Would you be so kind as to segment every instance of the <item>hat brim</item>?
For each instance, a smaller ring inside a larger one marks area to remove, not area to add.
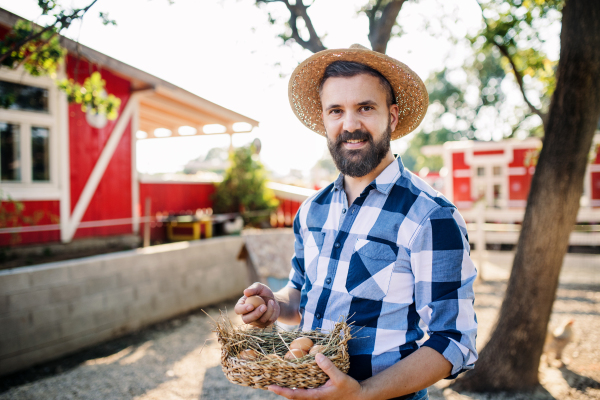
[[[394,140],[406,135],[418,127],[425,115],[428,105],[429,98],[424,83],[417,74],[404,64],[384,54],[363,48],[325,50],[314,54],[299,65],[292,74],[288,86],[288,96],[292,109],[299,120],[310,129],[324,137],[326,133],[322,118],[322,106],[319,93],[319,86],[328,65],[335,61],[352,61],[366,65],[380,72],[391,84],[399,109],[397,128],[391,133],[391,139]]]

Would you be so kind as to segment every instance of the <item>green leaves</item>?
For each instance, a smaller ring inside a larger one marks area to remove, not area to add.
[[[230,155],[230,166],[226,173],[223,181],[217,186],[217,190],[213,196],[213,208],[215,213],[233,213],[253,211],[265,211],[267,218],[270,211],[274,210],[278,205],[278,201],[276,200],[272,191],[266,188],[267,177],[265,169],[254,150],[254,146],[248,146],[235,149]],[[254,223],[258,223],[260,221],[250,217],[249,222]]]
[[[41,33],[42,28],[35,28],[33,24],[29,21],[19,20],[11,30],[0,43],[0,53],[4,56],[0,64],[12,68],[17,68],[21,66],[29,73],[34,76],[48,75],[53,76],[56,72],[58,65],[64,61],[66,51],[60,46],[56,30],[51,29]],[[18,46],[21,42],[26,42],[22,45]]]
[[[111,94],[106,95],[105,86],[105,82],[102,78],[100,72],[94,72],[90,77],[86,78],[83,85],[78,84],[71,79],[64,79],[57,82],[58,87],[65,92],[70,103],[81,104],[81,108],[83,112],[90,111],[95,114],[105,114],[109,120],[115,120],[118,116],[118,111],[122,100]]]

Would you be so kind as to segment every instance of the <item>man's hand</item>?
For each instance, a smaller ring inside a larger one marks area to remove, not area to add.
[[[311,389],[293,389],[285,388],[273,385],[269,386],[268,390],[285,397],[289,399],[341,399],[345,400],[364,399],[368,398],[359,382],[337,369],[333,363],[325,355],[318,353],[315,358],[318,365],[330,378],[322,387]]]
[[[264,328],[274,323],[280,315],[280,307],[278,303],[275,299],[274,295],[270,288],[262,283],[256,282],[244,290],[244,295],[238,301],[234,309],[235,313],[242,316],[243,322],[259,328]],[[245,304],[246,298],[257,295],[261,297],[265,302],[266,305],[262,305],[255,309],[251,304]]]

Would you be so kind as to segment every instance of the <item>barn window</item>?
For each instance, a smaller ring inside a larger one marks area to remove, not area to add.
[[[37,127],[33,126],[31,129],[31,144],[32,176],[32,181],[50,181],[49,160],[49,129],[44,127]]]
[[[3,194],[18,200],[41,199],[58,199],[61,193],[58,184],[59,142],[57,137],[59,130],[59,97],[62,96],[62,109],[65,113],[66,98],[59,94],[56,85],[53,80],[47,77],[33,77],[21,69],[14,70],[2,69],[0,73],[0,178]]]
[[[15,110],[45,112],[49,112],[48,97],[48,89],[38,87],[25,85],[18,83],[0,80],[0,93],[1,107],[6,109]]]
[[[20,130],[19,125],[2,122],[0,122],[0,171],[1,181],[21,181]]]

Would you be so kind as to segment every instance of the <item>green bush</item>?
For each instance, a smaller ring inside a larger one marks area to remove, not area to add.
[[[213,210],[215,214],[232,213],[241,213],[244,218],[246,224],[257,225],[269,220],[270,215],[278,206],[278,202],[272,191],[266,187],[267,173],[256,153],[253,145],[239,148],[230,154],[230,166],[226,172],[224,179],[217,187],[213,197]]]

